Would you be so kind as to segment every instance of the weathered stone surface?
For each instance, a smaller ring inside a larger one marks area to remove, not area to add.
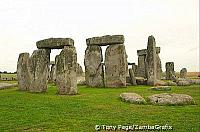
[[[200,79],[189,79],[188,82],[189,80],[190,84],[195,84],[200,85]]]
[[[134,73],[132,68],[129,69],[130,81],[132,85],[137,85]]]
[[[88,46],[91,45],[96,45],[103,46],[115,44],[123,44],[124,42],[124,36],[122,35],[111,35],[113,36],[109,35],[105,35],[107,36],[97,37],[95,37],[86,39],[86,42]]]
[[[136,77],[135,76],[137,85],[147,85],[147,79],[146,79],[142,77]]]
[[[136,71],[137,75],[136,73],[137,77],[141,77],[146,78],[147,77],[146,74],[146,66],[145,65],[146,61],[145,58],[146,60],[146,55],[142,55],[144,56],[138,56],[138,62],[137,73]]]
[[[156,80],[155,82],[155,86],[167,86],[167,83],[161,80]]]
[[[122,101],[128,102],[136,104],[145,104],[146,102],[144,98],[139,95],[135,93],[123,93],[119,95],[121,96],[120,97]]]
[[[56,80],[56,65],[54,64],[51,65],[50,76],[50,82],[54,82],[55,84]]]
[[[157,80],[156,76],[157,70],[156,49],[156,45],[155,38],[153,36],[149,36],[148,39],[147,51],[146,60],[146,65],[147,81],[147,85],[153,85],[153,86],[155,85]]]
[[[188,79],[182,78],[178,78],[176,81],[177,85],[180,86],[187,86],[191,85],[190,81]]]
[[[56,83],[58,87],[58,94],[64,95],[65,94],[74,95],[78,93],[77,86],[77,79],[76,75],[77,65],[77,55],[75,47],[71,46],[67,46],[62,50],[58,56],[56,56]]]
[[[31,56],[28,61],[28,70],[30,74],[30,84],[29,91],[32,92],[45,92],[47,88],[47,84],[49,72],[49,68],[50,54],[50,50],[46,49],[38,49],[40,50],[35,50]]]
[[[16,87],[19,85],[16,83],[11,84],[11,83],[0,82],[0,90],[2,90]]]
[[[166,62],[165,69],[166,67],[166,79],[169,80],[174,80],[173,74],[174,75],[175,75],[174,66],[174,62]]]
[[[166,85],[171,86],[176,86],[177,84],[176,83],[172,81],[168,81],[167,83],[166,81]]]
[[[147,49],[140,49],[142,50],[137,50],[137,55],[140,56],[147,55]],[[160,47],[156,47],[156,54],[159,54],[160,52]]]
[[[65,45],[66,46],[74,46],[74,40],[70,38],[51,38],[47,39],[41,40],[37,42],[36,41],[37,48],[40,49],[63,49]]]
[[[188,95],[184,94],[173,94],[167,93],[164,93],[160,94],[155,94],[151,96],[148,97],[148,99],[151,104],[166,105],[190,105],[195,103],[192,97]]]
[[[123,44],[119,44],[117,45],[111,45],[107,47],[105,54],[105,83],[106,87],[126,87],[126,82],[127,64],[128,64],[127,61],[125,47]]]
[[[186,68],[182,68],[180,72],[180,78],[186,78],[187,76],[187,69]]]
[[[170,91],[171,89],[171,87],[169,86],[158,86],[150,88],[150,90],[159,91]]]
[[[80,64],[78,62],[77,65],[77,76],[82,76],[83,74],[83,70]]]
[[[101,47],[96,45],[91,45],[93,46],[88,46],[85,52],[84,64],[85,66],[85,75],[86,85],[92,87],[104,87],[104,76],[103,67],[103,63],[101,63],[103,60],[102,51]]]
[[[156,68],[156,76],[157,80],[160,80],[161,78],[162,71],[162,67],[161,60],[158,54],[156,54],[156,63],[157,61],[156,65],[157,63]]]
[[[20,54],[19,55],[19,56],[17,64],[17,75],[19,90],[28,90],[30,85],[30,78],[29,73],[27,68],[29,57],[29,53],[22,53]]]

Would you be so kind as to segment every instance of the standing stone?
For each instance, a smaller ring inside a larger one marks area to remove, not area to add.
[[[133,69],[131,68],[130,67],[129,72],[131,83],[133,85],[137,85],[136,80]]]
[[[105,54],[105,77],[106,87],[126,87],[126,79],[127,67],[127,63],[125,47],[123,44],[119,44],[115,45],[111,45],[107,47]]]
[[[136,76],[136,72],[138,67],[137,66],[134,62],[132,65],[132,69],[134,73],[135,77]]]
[[[157,67],[156,70],[157,70],[156,73],[156,78],[159,80],[161,80],[162,68],[161,60],[158,54],[156,54]]]
[[[146,74],[146,69],[145,65],[146,59],[146,54],[145,50],[147,49],[142,49],[144,50],[139,50],[137,51],[138,57],[138,63],[137,72],[137,76],[140,77],[146,78],[147,77]]]
[[[28,70],[30,74],[30,84],[29,91],[32,92],[45,92],[47,90],[47,86],[49,71],[50,52],[50,50],[48,49],[38,49],[40,50],[35,50],[29,59],[28,64]]]
[[[182,68],[180,72],[180,78],[186,78],[187,76],[187,69],[186,68]]]
[[[147,53],[146,60],[146,64],[147,80],[147,85],[155,85],[156,83],[157,78],[156,77],[157,68],[156,53],[156,45],[155,38],[153,36],[149,36],[148,38]]]
[[[19,54],[19,56],[17,64],[17,78],[18,80],[19,90],[28,90],[30,85],[30,78],[29,73],[27,67],[29,57],[29,53],[23,53]]]
[[[51,65],[50,77],[50,81],[55,83],[56,81],[56,65],[54,64]]]
[[[85,52],[84,65],[85,63],[85,75],[86,85],[92,87],[104,87],[103,72],[104,74],[103,69],[103,64],[101,62],[103,61],[102,50],[100,46],[94,45],[90,45],[92,46],[88,46]]]
[[[77,55],[75,47],[71,46],[65,46],[63,50],[61,51],[59,55],[56,56],[56,83],[58,87],[58,94],[64,95],[66,94],[73,95],[77,94],[77,79],[76,75],[77,67]]]
[[[166,79],[169,80],[174,80],[175,73],[174,68],[174,62],[166,62],[165,69],[166,67]]]
[[[83,75],[83,71],[81,66],[78,62],[77,65],[77,76],[82,76]]]

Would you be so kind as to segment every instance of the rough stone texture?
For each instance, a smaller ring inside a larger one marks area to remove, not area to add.
[[[129,69],[130,81],[132,85],[137,85],[134,73],[132,68]]]
[[[180,86],[187,86],[191,85],[190,80],[188,79],[182,78],[178,78],[176,81],[177,85]]]
[[[161,78],[162,71],[162,67],[161,60],[158,54],[156,54],[156,63],[157,61],[156,70],[156,76],[157,80],[160,80]]]
[[[146,78],[147,77],[146,74],[146,70],[145,63],[146,59],[145,61],[146,57],[146,55],[141,55],[139,56],[138,57],[138,62],[137,73],[137,77],[142,77]]]
[[[65,94],[74,95],[78,93],[77,86],[77,79],[76,75],[77,65],[77,55],[75,47],[71,46],[67,46],[62,50],[58,56],[56,56],[56,83],[58,87],[58,94],[65,95]]]
[[[195,84],[200,85],[200,79],[189,79],[188,82],[189,80],[190,84]]]
[[[138,68],[136,64],[134,64],[136,63],[132,64],[132,68],[135,75],[136,77],[137,72],[137,68]]]
[[[50,78],[50,82],[54,82],[55,84],[56,80],[56,65],[54,64],[51,65]]]
[[[128,102],[136,104],[145,104],[146,102],[144,98],[139,95],[135,93],[123,93],[119,95],[121,96],[120,97],[122,101]]]
[[[168,81],[167,83],[166,81],[166,85],[171,86],[176,86],[177,84],[176,83],[172,81]]]
[[[97,37],[95,37],[86,39],[86,42],[88,46],[91,45],[96,45],[103,46],[115,44],[123,44],[124,42],[124,36],[122,35],[111,35],[113,36],[109,35],[105,35],[107,36]]]
[[[126,82],[127,64],[128,64],[127,61],[125,47],[123,44],[119,44],[117,45],[111,45],[107,47],[105,54],[105,83],[106,87],[126,87]]]
[[[146,79],[142,77],[136,77],[135,76],[137,85],[147,85],[147,79]]]
[[[148,97],[148,99],[151,104],[166,105],[188,105],[193,104],[195,103],[192,97],[188,95],[184,94],[175,94],[164,93],[160,94],[155,94],[151,96]]]
[[[166,67],[166,79],[169,80],[174,80],[173,74],[175,76],[174,66],[174,62],[166,62],[165,69]]]
[[[2,90],[16,87],[19,85],[17,83],[9,84],[11,83],[0,82],[0,90]]]
[[[85,66],[85,75],[86,85],[92,87],[104,87],[104,79],[103,81],[104,76],[103,67],[103,63],[101,63],[103,60],[102,51],[101,47],[96,45],[91,45],[93,46],[88,46],[85,52],[84,64]]]
[[[186,78],[187,76],[187,69],[186,68],[182,68],[180,72],[180,78]]]
[[[150,90],[159,91],[170,91],[171,89],[171,87],[169,86],[156,86],[158,87],[154,87],[150,88]]]
[[[45,92],[47,88],[47,84],[49,72],[49,68],[50,54],[50,50],[46,49],[38,49],[40,50],[35,50],[31,56],[28,61],[28,70],[30,74],[30,84],[29,91],[32,92]]]
[[[17,75],[19,90],[28,90],[30,85],[30,78],[27,66],[28,64],[29,57],[29,53],[22,53],[20,54],[19,55],[19,56],[17,64]]]
[[[37,48],[40,49],[61,49],[65,47],[63,46],[74,46],[74,40],[70,38],[51,38],[47,39],[41,40],[37,42],[36,41]]]
[[[137,55],[140,56],[147,55],[147,49],[140,49],[142,50],[137,50]],[[156,47],[156,54],[159,54],[161,49],[160,47]]]
[[[77,76],[82,76],[83,74],[83,70],[80,64],[78,62],[77,65]]]
[[[167,83],[164,81],[160,80],[156,80],[156,82],[155,86],[167,86]]]
[[[156,76],[157,70],[156,49],[156,45],[155,38],[153,36],[149,36],[148,39],[147,51],[146,60],[146,65],[147,81],[147,85],[153,85],[153,86],[155,85],[157,80]]]

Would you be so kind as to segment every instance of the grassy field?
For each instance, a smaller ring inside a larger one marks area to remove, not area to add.
[[[172,91],[168,91],[171,93],[184,93],[192,96],[196,100],[196,105],[184,106],[166,106],[142,105],[138,105],[122,102],[119,98],[119,94],[123,92],[134,92],[139,94],[145,98],[150,95],[163,92],[157,91],[150,91],[148,86],[131,86],[127,88],[120,88],[116,89],[110,88],[88,88],[84,86],[79,86],[79,94],[75,96],[62,96],[56,94],[56,86],[50,84],[47,93],[31,93],[19,91],[15,88],[0,91],[0,131],[73,131],[77,132],[84,131],[86,132],[95,131],[95,125],[131,125],[135,124],[140,125],[156,125],[154,124],[163,125],[167,124],[173,126],[173,131],[178,132],[198,132],[200,127],[200,108],[199,110],[200,102],[200,94],[199,96],[200,89],[198,85],[196,85],[185,87],[172,87]]]

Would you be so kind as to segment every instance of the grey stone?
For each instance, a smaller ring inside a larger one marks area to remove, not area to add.
[[[165,69],[166,67],[166,79],[169,80],[174,80],[175,78],[174,79],[175,74],[174,67],[174,62],[166,62]],[[174,75],[174,76],[173,77],[173,75]]]
[[[132,68],[129,69],[130,80],[132,85],[137,85],[134,73]]]
[[[119,44],[117,45],[111,45],[107,47],[105,54],[105,83],[106,87],[126,87],[126,83],[127,67],[128,63],[127,62],[127,58],[126,54],[125,47],[123,44]]]
[[[182,68],[180,72],[180,78],[186,78],[187,76],[187,69],[186,68]]]
[[[35,50],[31,56],[28,61],[28,69],[30,77],[30,84],[29,91],[32,92],[45,92],[47,89],[47,84],[49,72],[49,68],[50,54],[50,50],[46,49],[38,49],[40,50]]]
[[[143,56],[138,56],[138,65],[137,70],[136,74],[137,72],[137,77],[140,77],[147,78],[146,73],[146,69],[145,65],[146,61],[145,58],[146,60],[146,55],[141,55]]]
[[[169,86],[176,86],[177,84],[176,83],[172,81],[169,81],[165,83]]]
[[[105,35],[107,36],[97,37],[95,37],[86,39],[86,42],[88,46],[91,45],[96,45],[103,46],[115,44],[123,44],[124,42],[124,36],[122,35],[111,35],[113,36],[109,35]]]
[[[178,78],[176,81],[177,85],[180,86],[187,86],[191,85],[190,81],[188,79],[182,78]]]
[[[146,60],[146,65],[147,81],[147,85],[151,85],[153,86],[155,85],[157,80],[156,76],[157,70],[157,65],[156,50],[156,45],[155,38],[153,36],[149,36],[148,39],[147,51]]]
[[[137,50],[137,55],[140,56],[147,55],[147,49],[140,49],[142,50]],[[156,54],[159,54],[161,49],[160,47],[156,47]]]
[[[86,85],[92,87],[104,87],[104,77],[103,64],[101,63],[103,60],[102,52],[101,47],[96,45],[91,45],[93,46],[88,46],[85,52],[84,64],[85,66],[85,75]]]
[[[30,78],[27,66],[28,64],[29,57],[29,53],[22,53],[20,54],[19,55],[19,56],[17,64],[17,75],[19,90],[28,90],[30,85]]]
[[[54,82],[55,84],[56,80],[56,65],[54,64],[51,65],[50,76],[50,82]]]
[[[77,76],[82,76],[83,74],[83,70],[80,64],[78,62],[77,65]]]
[[[62,50],[58,56],[56,56],[56,83],[58,87],[58,94],[64,95],[66,94],[70,95],[74,95],[78,93],[77,86],[77,79],[76,75],[77,65],[77,55],[75,47],[71,46],[67,46]]]
[[[146,79],[142,77],[136,77],[135,76],[137,85],[147,85],[147,79]]]
[[[38,41],[36,43],[38,49],[63,49],[65,45],[66,46],[74,46],[74,40],[70,38],[48,38],[50,39],[46,39]]]
[[[135,93],[123,93],[119,95],[121,96],[120,97],[122,101],[129,102],[135,104],[146,104],[146,102],[144,98],[139,95]]]
[[[195,104],[195,103],[192,97],[188,95],[184,94],[173,94],[167,93],[164,93],[160,94],[155,94],[148,97],[148,99],[151,104],[166,105],[188,105]]]
[[[188,80],[190,84],[193,84],[200,85],[200,79],[190,79]]]
[[[160,80],[161,78],[162,71],[162,67],[161,60],[158,54],[156,54],[156,61],[157,61],[156,65],[157,63],[156,68],[156,76],[157,80]]]
[[[170,91],[171,89],[171,87],[167,86],[158,86],[150,88],[150,90],[159,91]]]

